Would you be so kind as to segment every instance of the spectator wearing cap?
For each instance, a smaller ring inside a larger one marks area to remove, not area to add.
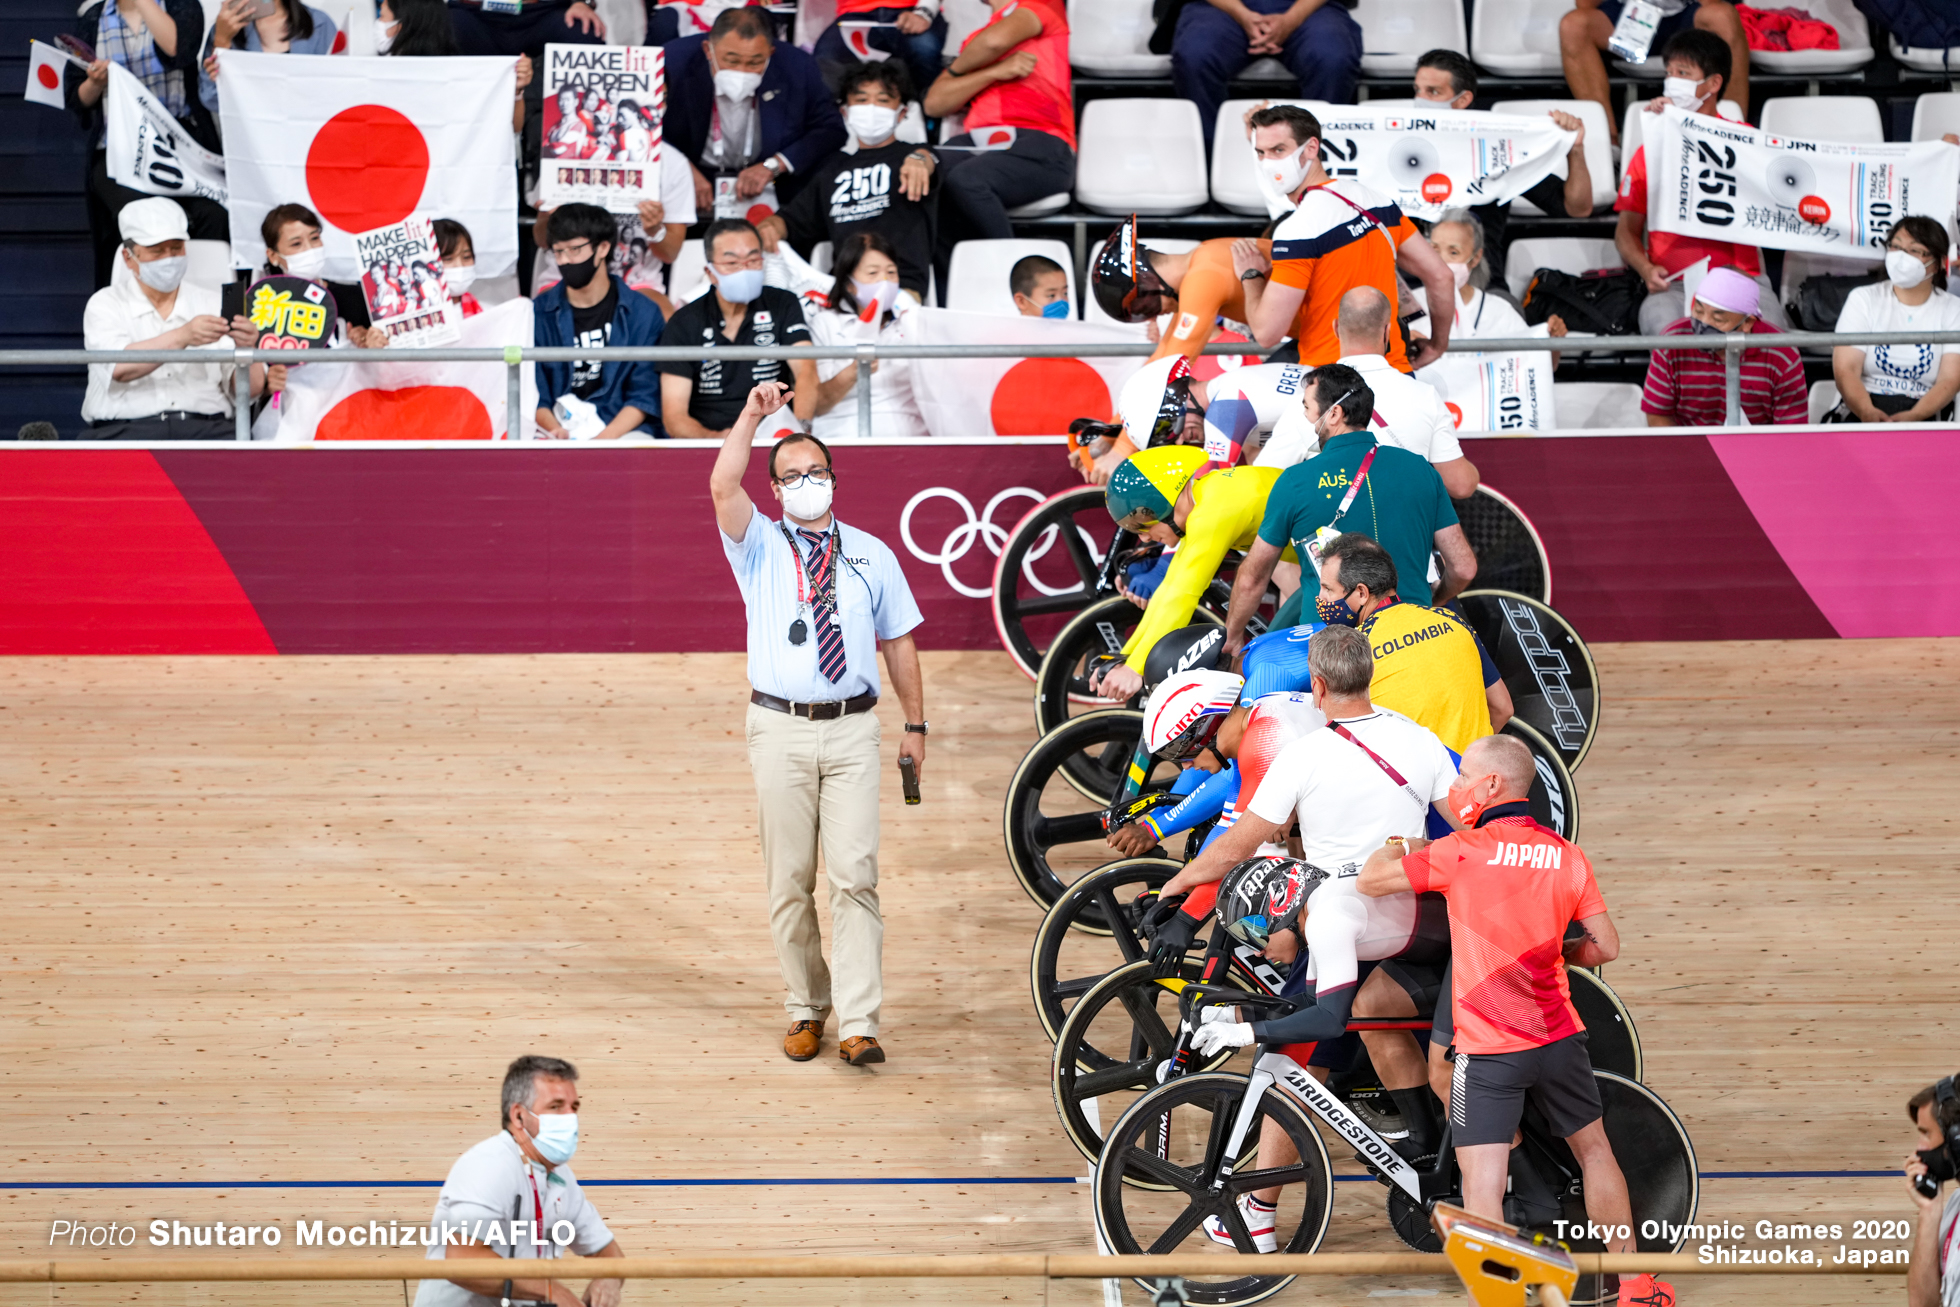
[[[181,206],[166,197],[147,197],[124,207],[118,217],[123,243],[121,255],[128,277],[92,294],[84,314],[84,348],[91,350],[213,350],[212,362],[91,364],[82,411],[91,440],[209,440],[234,438],[231,348],[254,346],[258,333],[243,316],[225,321],[219,289],[187,282],[189,223]],[[251,394],[260,395],[269,381],[275,390],[284,386],[285,368],[254,363],[251,368]]]
[[[216,50],[233,49],[255,53],[324,55],[332,52],[339,33],[330,15],[295,0],[274,0],[272,11],[254,18],[255,0],[224,0],[214,18],[211,33],[206,42],[198,79],[198,99],[212,115],[219,112]]]
[[[1298,98],[1334,104],[1353,104],[1363,49],[1362,29],[1349,14],[1356,0],[1189,0],[1178,15],[1171,49],[1173,85],[1177,95],[1197,104],[1205,143],[1209,153],[1218,111],[1230,83],[1256,58],[1280,58],[1299,82]]]
[[[664,139],[693,163],[697,208],[704,217],[745,216],[767,189],[774,186],[779,208],[794,198],[818,164],[846,144],[847,134],[835,101],[824,84],[815,59],[790,43],[778,43],[768,11],[745,7],[722,11],[707,34],[680,38],[664,47],[669,99],[663,126]],[[732,195],[723,194],[717,206],[716,180],[732,184]]]
[[[881,0],[837,0],[837,19],[819,35],[813,51],[828,80],[834,81],[862,63],[858,45],[885,56],[896,56],[915,86],[929,86],[941,70],[947,25],[940,11],[940,0],[903,0],[889,5]],[[871,67],[890,61],[885,57],[874,57]]]
[[[607,267],[618,232],[614,217],[605,210],[591,204],[566,204],[554,210],[549,223],[550,250],[562,277],[559,284],[539,294],[533,302],[535,344],[540,346],[619,347],[657,345],[666,324],[658,307],[644,295],[623,291]],[[631,434],[660,435],[660,391],[659,364],[583,358],[572,363],[536,363],[538,399],[537,424],[549,436],[587,435],[609,440]],[[596,433],[580,430],[589,423],[588,404],[603,425]],[[559,410],[573,418],[569,429]]]
[[[1722,426],[1726,418],[1725,364],[1721,351],[1658,348],[1652,352],[1641,403],[1649,427]],[[1744,422],[1754,425],[1803,423],[1807,418],[1806,385],[1798,352],[1792,348],[1746,348],[1741,359],[1740,394]],[[1712,269],[1697,287],[1689,316],[1667,324],[1658,334],[1780,334],[1776,328],[1760,319],[1758,283],[1732,267]]]

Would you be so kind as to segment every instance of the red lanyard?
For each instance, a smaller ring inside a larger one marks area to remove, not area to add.
[[[534,1198],[535,1228],[543,1228],[543,1214],[541,1198],[536,1179],[529,1167],[526,1167],[526,1174],[533,1190]]]
[[[1416,802],[1418,809],[1426,811],[1427,806],[1413,788],[1394,767],[1340,723],[1330,721],[1328,726],[1339,735],[1353,743],[1372,759],[1390,779]]]
[[[808,599],[805,591],[806,563],[801,550],[797,546],[789,528],[779,523],[779,527],[790,547],[797,580],[799,610],[808,606],[811,599],[816,598],[814,576],[811,577],[811,593]],[[822,563],[827,562],[834,551],[835,534],[827,531],[820,564],[816,570],[822,570]]]
[[[1351,506],[1368,473],[1375,455],[1379,449],[1378,444],[1371,447],[1359,466],[1356,478],[1350,485],[1329,525],[1334,525],[1341,521]]]

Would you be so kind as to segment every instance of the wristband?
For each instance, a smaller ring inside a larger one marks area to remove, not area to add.
[[[923,722],[914,724],[909,722],[905,724],[904,728],[907,733],[914,733],[924,736],[929,734],[928,727],[929,723]]]

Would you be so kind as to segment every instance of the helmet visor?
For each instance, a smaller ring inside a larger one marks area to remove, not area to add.
[[[1156,756],[1166,761],[1177,762],[1195,757],[1213,740],[1223,719],[1223,713],[1208,713],[1196,720],[1181,733],[1156,752]]]
[[[1226,923],[1226,930],[1232,937],[1253,948],[1263,951],[1269,945],[1271,926],[1268,917],[1263,914],[1254,914]]]

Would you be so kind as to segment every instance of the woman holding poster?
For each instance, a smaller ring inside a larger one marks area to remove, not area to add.
[[[1898,344],[1872,347],[1840,346],[1833,348],[1833,374],[1843,402],[1823,419],[1830,422],[1911,422],[1952,419],[1956,392],[1960,394],[1960,345]],[[1914,215],[1901,219],[1893,228],[1886,245],[1886,281],[1857,288],[1848,297],[1835,329],[1840,333],[1960,330],[1960,299],[1948,293],[1945,266],[1950,241],[1942,225],[1932,218]]]

